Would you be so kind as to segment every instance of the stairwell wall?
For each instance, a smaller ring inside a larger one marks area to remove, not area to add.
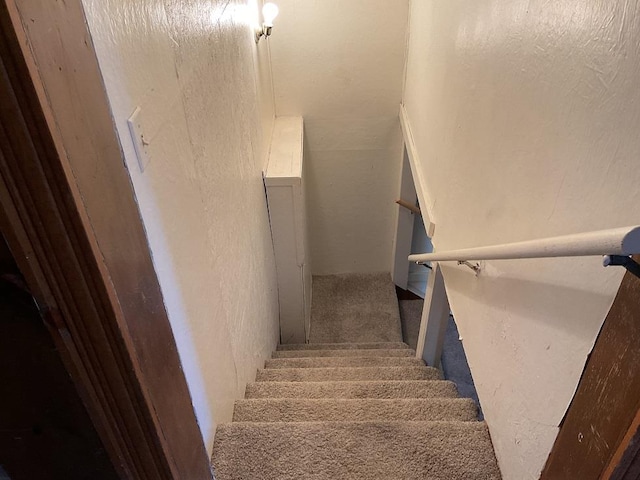
[[[419,156],[419,167],[424,176],[435,228],[434,247],[440,251],[638,224],[640,138],[637,134],[640,113],[640,4],[621,0],[576,3],[568,1],[418,0],[411,2],[407,72],[403,99]],[[483,262],[483,272],[476,278],[470,270],[448,262],[442,265],[446,286],[505,480],[538,478],[558,431],[558,427],[577,386],[587,358],[621,280],[622,271],[602,268],[600,257]]]
[[[113,117],[146,230],[154,262],[204,442],[210,455],[216,423],[231,421],[233,401],[243,396],[245,383],[254,379],[255,375],[278,341],[278,310],[274,260],[261,170],[265,169],[274,115],[273,97],[269,64],[268,41],[255,45],[253,34],[259,5],[242,1],[150,0],[131,2],[124,0],[84,0],[86,14],[111,105]],[[126,121],[137,106],[141,107],[141,123],[151,159],[144,171],[140,170]]]
[[[402,158],[402,141],[397,109],[401,99],[409,0],[277,0],[280,10],[271,38],[276,112],[278,116],[303,116],[305,124],[305,154],[310,246],[313,275],[391,271],[393,235],[398,206],[394,204]]]

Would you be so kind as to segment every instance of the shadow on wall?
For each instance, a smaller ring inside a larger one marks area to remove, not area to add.
[[[442,263],[442,268],[448,288],[460,295],[479,303],[497,306],[505,305],[507,296],[509,309],[514,315],[544,323],[556,329],[564,330],[574,336],[581,337],[585,331],[582,319],[576,318],[575,311],[577,304],[584,311],[597,311],[610,300],[609,296],[601,293],[573,288],[563,285],[544,283],[507,276],[485,276],[479,279],[471,271],[461,267],[453,267]],[[591,341],[591,333],[584,335],[586,341]],[[563,319],[562,323],[557,319]]]
[[[456,384],[460,396],[464,398],[472,398],[478,407],[478,420],[484,420],[483,412],[468,363],[462,342],[454,318],[450,314],[444,340],[441,361],[445,379],[452,381]]]

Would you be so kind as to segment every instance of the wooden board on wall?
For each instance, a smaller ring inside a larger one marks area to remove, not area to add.
[[[117,467],[125,478],[163,478],[212,479],[212,474],[154,269],[146,237],[122,154],[81,1],[9,0],[0,3],[2,123],[1,162],[3,211],[15,229],[14,237],[33,268],[32,278],[50,290],[44,299],[49,317],[63,340],[71,362],[67,366],[80,388],[85,390],[85,400]]]
[[[561,427],[560,431],[541,477],[546,480],[559,479],[575,479],[588,480],[601,478],[612,458],[622,442],[640,407],[640,279],[627,272],[604,323],[587,363],[576,393]]]

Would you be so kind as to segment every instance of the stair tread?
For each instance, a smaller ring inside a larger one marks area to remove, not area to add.
[[[401,367],[341,367],[319,368],[299,368],[265,369],[258,370],[255,381],[297,381],[304,382],[327,381],[381,380],[437,380],[441,379],[441,372],[433,367],[417,366],[405,366]]]
[[[370,380],[366,381],[332,381],[301,383],[303,382],[254,382],[247,384],[245,398],[266,398],[270,397],[287,398],[421,398],[444,397],[454,398],[458,396],[457,388],[453,382],[442,380]]]
[[[273,352],[272,358],[295,358],[318,357],[377,357],[412,357],[416,355],[414,349],[398,348],[393,349],[348,349],[326,350],[281,350]]]
[[[266,399],[244,399],[235,402],[233,422],[299,422],[332,421],[439,421],[445,420],[472,421],[477,420],[477,408],[473,400],[465,398],[396,399],[295,399],[270,398]]]
[[[488,431],[484,422],[401,422],[311,422],[289,423],[233,423],[219,425],[213,448],[213,466],[217,480],[254,479],[276,479],[283,480],[309,478],[320,480],[339,479],[383,478],[392,480],[435,479],[449,480],[468,479],[486,480],[501,479]]]
[[[401,342],[368,342],[366,343],[323,343],[301,344],[280,344],[276,347],[278,351],[293,350],[328,350],[351,349],[410,349],[411,347],[405,343]]]
[[[413,357],[309,357],[305,358],[268,359],[265,363],[265,368],[273,369],[288,368],[312,368],[335,367],[370,367],[393,366],[424,366],[424,362],[420,359]]]

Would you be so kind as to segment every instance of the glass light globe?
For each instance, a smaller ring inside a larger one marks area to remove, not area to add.
[[[278,6],[273,3],[269,2],[264,4],[262,11],[263,15],[264,23],[267,26],[273,26],[273,21],[277,16],[279,12]]]

